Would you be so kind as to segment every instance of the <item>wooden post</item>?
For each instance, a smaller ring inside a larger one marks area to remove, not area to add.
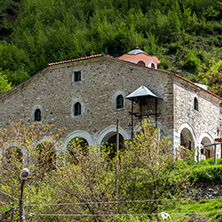
[[[21,183],[21,194],[19,202],[19,214],[20,222],[25,222],[24,207],[24,198],[23,200],[24,192],[24,182],[26,181],[22,180]]]
[[[157,128],[157,101],[158,103],[157,98],[155,98],[155,120],[156,124],[155,124]]]
[[[217,162],[216,151],[216,144],[214,144],[214,164],[218,163]]]
[[[119,150],[119,119],[117,119],[116,135],[116,188],[117,204],[117,214],[118,212],[118,170],[119,158],[118,154]]]
[[[133,140],[133,127],[134,129],[133,120],[133,113],[134,109],[133,108],[133,98],[132,101],[131,113],[132,117],[131,115],[131,140]]]
[[[149,118],[149,97],[146,98],[147,106],[147,118]]]
[[[139,102],[140,104],[139,103],[140,108],[140,112],[139,116],[140,120],[140,124],[142,121],[142,99],[141,97]]]

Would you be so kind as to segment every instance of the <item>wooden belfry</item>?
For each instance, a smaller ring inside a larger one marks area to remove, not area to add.
[[[157,105],[158,103],[157,99],[163,99],[149,89],[146,87],[142,85],[137,89],[126,97],[126,99],[131,100],[132,103],[131,107],[131,111],[129,112],[131,116],[131,139],[133,139],[134,132],[134,122],[135,118],[140,119],[138,120],[142,121],[142,119],[146,117],[148,118],[151,116],[155,116],[155,120],[157,123],[157,118],[160,113],[158,113]],[[151,114],[149,110],[150,108],[150,100],[153,99],[155,100],[155,105],[154,112],[153,110]],[[136,104],[139,103],[139,112],[134,112],[134,104]],[[146,111],[142,110],[142,106],[145,105],[146,107]]]

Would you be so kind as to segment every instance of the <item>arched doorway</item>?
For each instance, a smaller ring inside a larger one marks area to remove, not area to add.
[[[181,131],[180,136],[180,145],[184,147],[184,152],[182,154],[182,158],[187,158],[188,156],[186,150],[187,152],[187,149],[191,150],[193,149],[195,145],[193,136],[189,129],[187,128],[185,128]]]
[[[112,134],[108,134],[103,140],[103,144],[105,144],[104,147],[105,151],[109,152],[109,158],[112,159],[116,156],[117,152],[117,134],[115,133],[110,133]],[[119,149],[121,152],[124,148],[124,139],[122,135],[120,133],[119,136]]]
[[[85,158],[89,156],[89,145],[86,139],[85,139],[81,137],[76,137],[72,139],[68,142],[67,149],[67,159],[69,163],[71,163],[78,164],[80,159]]]
[[[13,146],[12,146],[8,148],[7,148],[5,152],[6,159],[8,163],[10,163],[17,162],[22,163],[23,154],[22,153],[21,149],[17,147]]]
[[[46,141],[47,142],[43,142],[37,145],[36,149],[37,161],[38,167],[40,171],[47,172],[55,169],[56,167],[56,150],[54,145],[50,142]]]
[[[204,137],[201,142],[202,147],[201,148],[200,152],[201,156],[201,159],[206,159],[210,158],[214,156],[214,153],[213,146],[207,147],[203,148],[205,147],[203,145],[207,144],[212,143],[210,139],[208,137]]]

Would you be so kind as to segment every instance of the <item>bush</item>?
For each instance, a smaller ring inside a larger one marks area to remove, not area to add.
[[[209,161],[210,164],[207,163],[205,166],[203,164],[199,165],[193,170],[191,175],[190,177],[190,181],[195,182],[195,184],[202,183],[221,183],[222,181],[222,165],[211,165],[211,161]]]
[[[26,208],[26,214],[33,213],[37,216],[33,217],[35,221],[45,221],[45,214],[50,215],[47,221],[67,221],[65,217],[59,215],[77,215],[84,214],[86,217],[76,216],[69,221],[74,221],[78,220],[85,221],[89,221],[87,215],[93,215],[93,221],[120,221],[118,218],[108,216],[113,214],[132,215],[120,217],[121,221],[147,221],[147,216],[141,217],[133,217],[134,214],[146,214],[153,222],[152,215],[160,212],[167,206],[172,206],[172,202],[161,201],[161,199],[171,198],[175,198],[186,195],[190,184],[188,180],[189,172],[193,164],[187,164],[188,160],[184,161],[179,158],[181,154],[179,150],[175,155],[170,142],[165,138],[159,141],[159,130],[153,127],[151,121],[145,121],[140,130],[135,136],[134,140],[128,141],[125,145],[125,150],[119,152],[118,157],[110,158],[110,149],[107,153],[107,147],[102,147],[99,153],[97,147],[90,147],[88,156],[81,147],[81,143],[73,141],[72,152],[66,152],[66,155],[57,156],[56,161],[56,168],[52,160],[55,155],[52,144],[48,142],[42,143],[38,146],[38,140],[41,140],[42,136],[48,134],[54,138],[54,142],[59,143],[58,140],[63,130],[53,136],[50,132],[50,126],[35,124],[28,127],[21,122],[17,123],[11,123],[12,127],[11,137],[9,137],[6,129],[0,130],[3,138],[0,142],[1,144],[3,156],[0,160],[1,168],[0,176],[1,184],[0,195],[4,193],[7,195],[6,201],[11,202],[16,206],[18,201],[20,186],[19,173],[24,166],[21,162],[21,156],[15,145],[20,146],[27,147],[26,153],[29,157],[25,165],[32,172],[29,179],[26,183],[25,200],[25,204],[30,203]],[[12,140],[14,145],[6,154],[5,149]]]
[[[197,58],[192,51],[188,52],[184,57],[184,61],[181,63],[183,68],[189,72],[193,73],[197,73],[200,67],[200,59]]]

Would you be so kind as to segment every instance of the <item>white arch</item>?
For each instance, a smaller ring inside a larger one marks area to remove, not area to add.
[[[197,160],[198,157],[197,156],[198,152],[197,151],[198,148],[197,147],[198,145],[197,137],[196,136],[194,131],[192,127],[189,123],[184,123],[180,126],[179,131],[179,138],[181,138],[181,134],[184,129],[187,129],[191,135],[193,140],[193,144],[194,143],[192,148],[196,148],[195,150],[194,159],[195,160]]]
[[[124,92],[122,91],[116,91],[112,97],[112,106],[114,110],[123,110],[125,107],[125,100],[126,96]],[[116,100],[119,95],[122,95],[123,97],[123,107],[124,108],[116,109]]]
[[[53,138],[49,136],[46,136],[44,137],[40,140],[35,142],[33,145],[34,146],[36,146],[42,143],[47,142],[48,142],[54,145],[56,151],[60,151],[62,148],[63,144],[61,144],[57,141],[53,139]]]
[[[64,148],[66,149],[68,144],[70,140],[77,137],[81,137],[86,140],[89,145],[90,146],[94,146],[94,142],[92,138],[88,132],[80,130],[77,130],[73,132],[68,135],[65,139],[64,144]]]
[[[187,129],[189,130],[193,138],[194,142],[194,147],[196,144],[197,139],[194,131],[192,127],[189,123],[184,123],[180,126],[179,131],[179,136],[181,134],[182,130],[186,128]]]
[[[41,113],[41,121],[37,122],[39,123],[43,122],[44,118],[44,111],[42,106],[40,105],[36,105],[32,107],[32,109],[30,119],[32,122],[36,122],[35,121],[34,117],[35,119],[34,115],[35,117],[35,111],[38,109],[40,109]]]
[[[106,135],[108,135],[112,136],[112,134],[114,135],[116,132],[116,126],[114,125],[110,125],[110,126],[106,128],[102,131],[100,133],[98,137],[97,138],[96,144],[99,146],[102,144],[104,138],[108,136]],[[124,140],[126,140],[130,139],[130,134],[126,132],[123,128],[119,127],[119,133],[123,136]]]
[[[205,132],[202,134],[201,135],[199,139],[199,144],[201,144],[201,143],[204,138],[208,138],[212,144],[214,141],[213,137],[209,134],[209,133]]]
[[[201,155],[199,154],[201,154],[201,150],[203,147],[203,146],[201,142],[206,138],[210,141],[207,143],[213,143],[214,141],[213,137],[209,134],[209,133],[205,132],[202,134],[201,135],[199,139],[199,145],[198,149],[199,147],[198,152],[199,152],[198,154],[199,158],[203,159],[207,158],[206,155],[205,151],[203,156]],[[219,153],[217,149],[217,154],[219,154],[220,156],[220,151]],[[212,145],[211,149],[213,147]]]
[[[71,111],[70,115],[71,113],[71,118],[78,118],[84,114],[85,112],[85,104],[82,100],[81,98],[73,98],[72,100],[72,104],[70,108],[70,113]],[[81,105],[81,114],[76,116],[74,114],[74,106],[76,103],[80,103]]]
[[[5,146],[4,150],[5,150],[11,147],[16,147],[19,148],[23,153],[25,151],[25,147],[15,142],[10,142]]]
[[[10,147],[14,147],[20,150],[22,154],[22,162],[23,164],[26,163],[26,159],[27,157],[25,147],[21,145],[19,145],[15,142],[11,142],[13,143],[10,143],[4,148],[2,153],[5,153],[7,149],[12,148]],[[0,155],[1,157],[2,155],[3,154]]]

